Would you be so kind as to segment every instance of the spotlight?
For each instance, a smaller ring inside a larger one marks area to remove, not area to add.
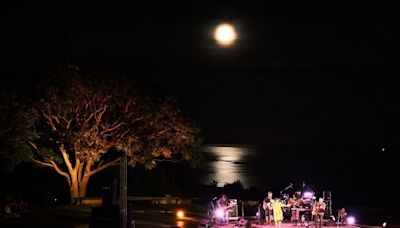
[[[387,224],[385,221],[382,225],[383,228],[384,228],[388,225]]]
[[[219,218],[223,218],[224,216],[224,211],[221,209],[217,209],[215,212],[215,216]]]
[[[176,215],[178,218],[182,218],[185,217],[185,214],[183,210],[178,210],[176,213]]]
[[[348,216],[346,220],[348,225],[354,225],[356,221],[354,217],[353,216],[349,216],[349,218]]]
[[[314,193],[310,192],[306,192],[303,194],[304,198],[312,198],[314,195]]]

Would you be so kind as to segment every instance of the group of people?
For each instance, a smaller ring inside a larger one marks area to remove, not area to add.
[[[265,217],[265,223],[271,226],[273,221],[276,228],[280,228],[285,216],[284,215],[284,209],[287,208],[285,211],[290,211],[290,220],[297,223],[297,225],[308,226],[308,221],[313,220],[316,227],[321,227],[323,224],[324,216],[326,209],[326,204],[323,198],[320,198],[316,201],[313,200],[316,198],[303,198],[300,191],[295,192],[291,198],[287,199],[274,198],[273,194],[270,190],[260,206],[262,208],[261,212]],[[229,220],[229,210],[232,206],[228,197],[225,193],[216,202],[217,208],[223,213],[222,224],[228,224]]]
[[[282,203],[279,198],[275,199],[273,197],[273,192],[269,191],[266,198],[263,201],[262,207],[265,214],[265,219],[267,224],[271,224],[273,220],[275,224],[275,227],[279,228],[280,227],[283,220],[283,210],[281,210],[285,207],[291,207],[289,206],[291,205]]]
[[[308,227],[307,220],[312,219],[315,221],[316,226],[323,226],[323,219],[326,208],[326,204],[323,198],[319,198],[319,201],[313,202],[309,199],[302,199],[301,192],[297,191],[291,198],[286,201],[278,198],[273,199],[273,192],[269,191],[266,198],[263,201],[262,206],[262,210],[265,214],[265,222],[268,224],[275,223],[275,228],[280,228],[284,217],[283,208],[291,208],[291,221],[295,222],[299,225],[304,225]],[[311,216],[307,215],[311,214]]]

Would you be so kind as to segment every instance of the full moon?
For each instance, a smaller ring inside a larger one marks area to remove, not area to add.
[[[235,30],[233,26],[229,24],[220,24],[215,30],[214,34],[214,38],[219,45],[226,47],[233,45],[233,44],[237,38],[237,35]]]

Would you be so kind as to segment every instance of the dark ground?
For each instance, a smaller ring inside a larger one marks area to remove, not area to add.
[[[2,219],[0,223],[0,227],[24,227],[51,228],[55,227],[60,228],[89,228],[91,208],[78,206],[64,206],[42,207],[35,206],[30,208],[31,209],[19,218],[6,219]],[[205,209],[198,205],[193,205],[189,207],[183,207],[184,211],[189,211],[184,219],[178,221],[175,216],[176,207],[170,206],[141,208],[136,208],[132,209],[132,216],[137,228],[164,227],[173,227],[192,228],[196,227],[201,218],[205,216]],[[349,207],[348,212],[356,217],[357,223],[370,226],[379,227],[385,220],[388,224],[388,227],[400,227],[399,215],[399,211],[387,211],[376,209],[370,209],[353,207]]]

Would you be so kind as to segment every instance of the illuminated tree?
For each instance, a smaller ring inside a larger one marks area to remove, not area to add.
[[[130,165],[134,166],[141,164],[150,169],[155,167],[158,162],[166,161],[171,162],[186,161],[199,156],[194,149],[199,142],[198,129],[193,123],[182,116],[175,99],[171,96],[150,92],[131,80],[122,79],[117,77],[111,80],[92,72],[83,72],[78,69],[67,69],[62,72],[64,83],[47,88],[35,106],[38,117],[33,127],[36,137],[30,138],[27,142],[34,149],[31,157],[32,161],[39,165],[51,168],[66,179],[70,188],[71,200],[75,200],[86,196],[87,186],[91,177],[105,169],[119,164],[120,153],[126,153]]]

